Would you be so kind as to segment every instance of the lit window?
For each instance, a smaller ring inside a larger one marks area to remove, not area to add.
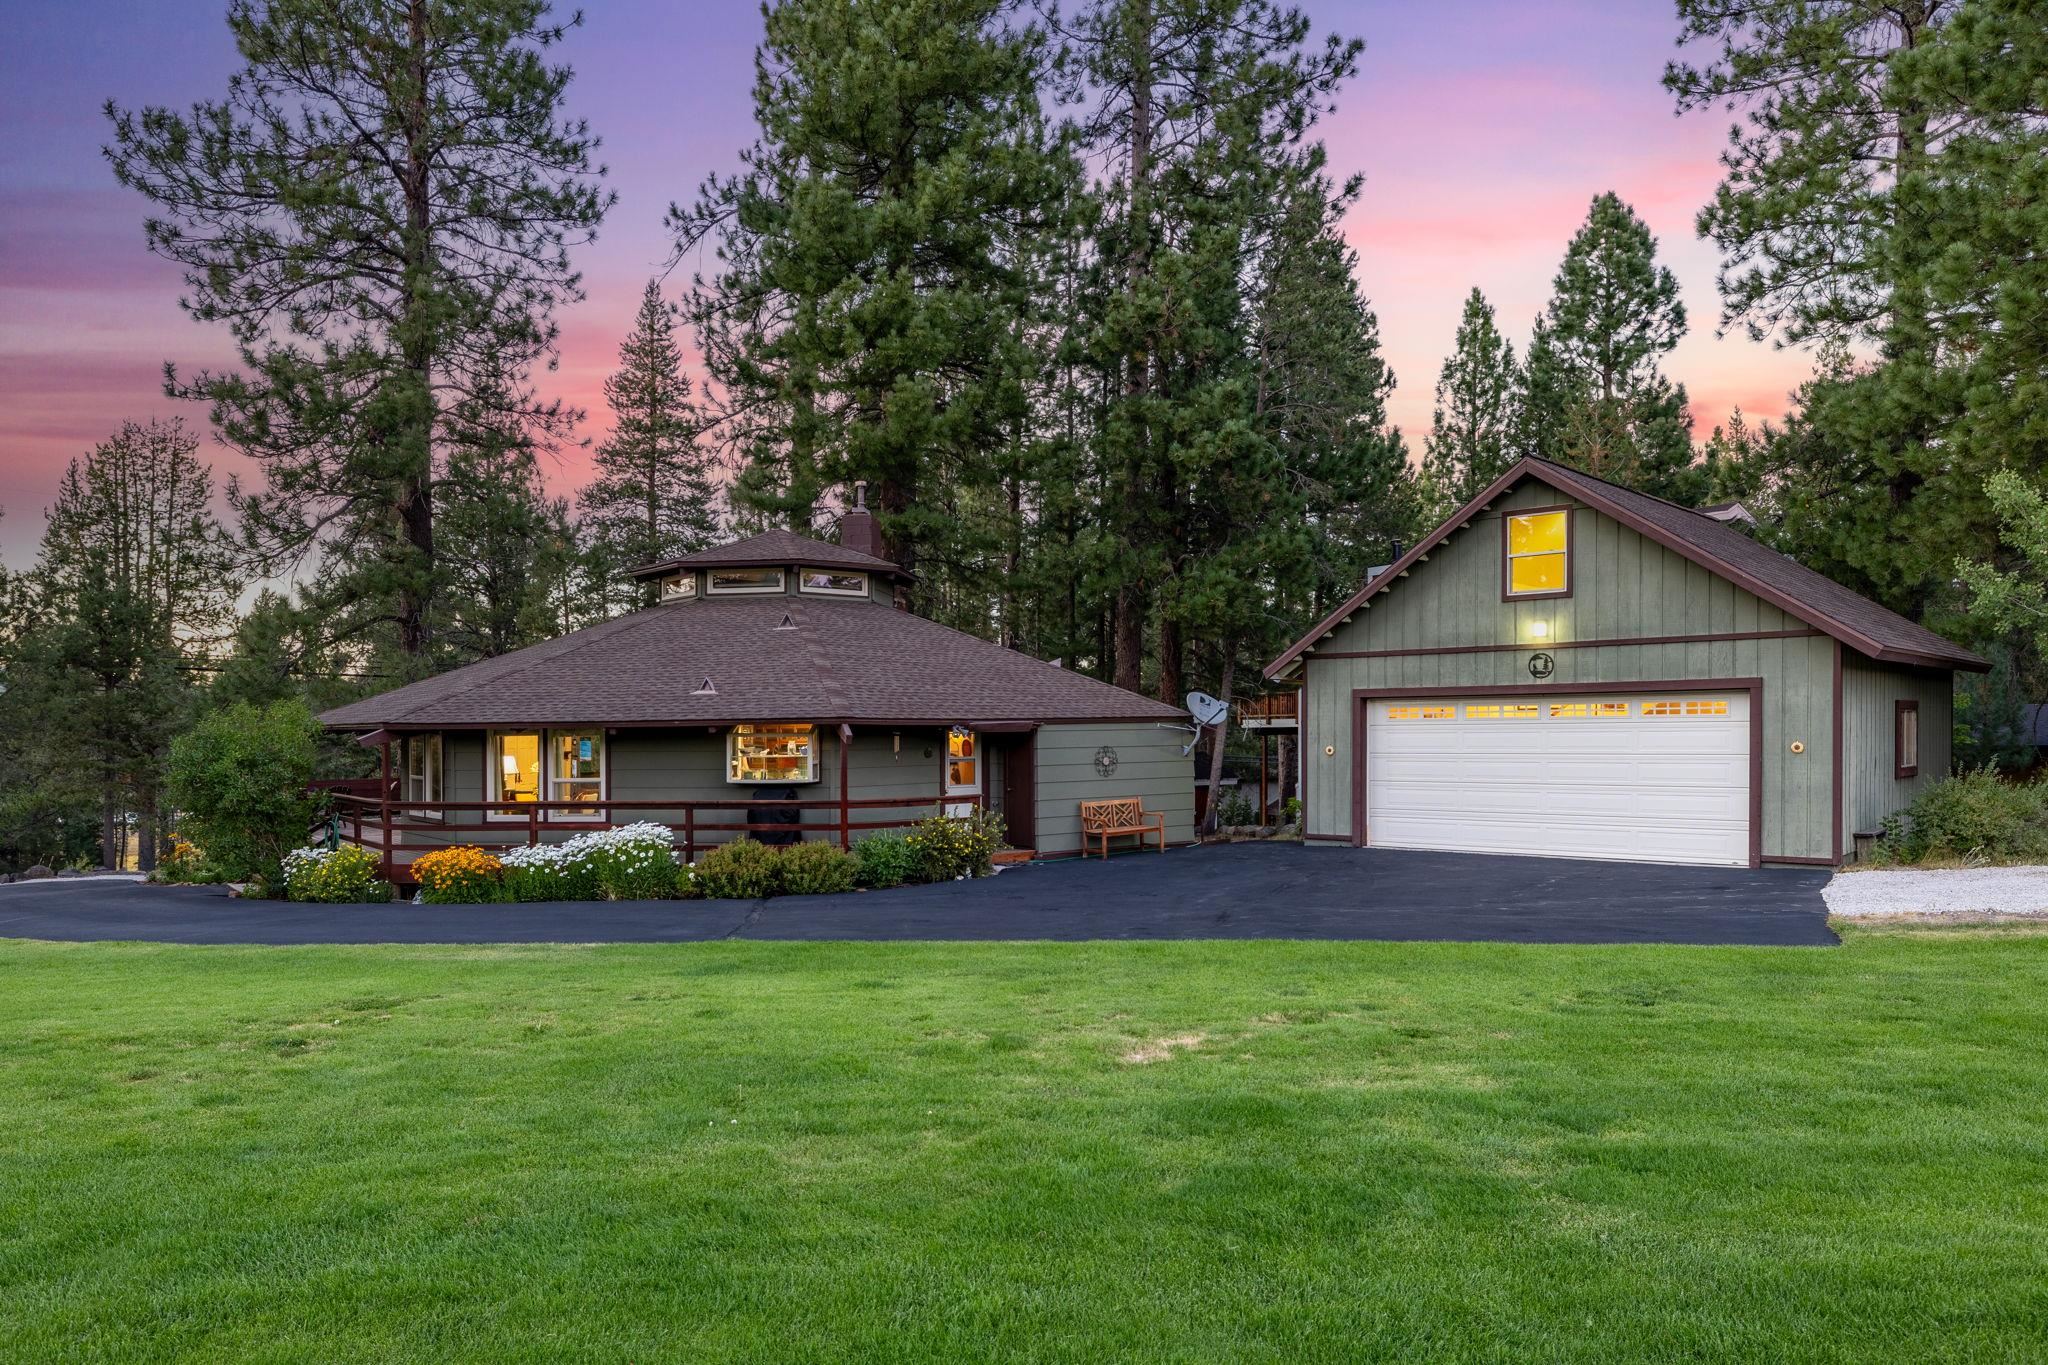
[[[945,775],[945,796],[950,797],[978,797],[982,792],[982,777],[978,759],[977,737],[970,731],[957,727],[949,731]],[[965,818],[972,814],[972,801],[946,805],[946,815],[955,818]]]
[[[411,736],[404,743],[403,800],[421,802],[438,802],[443,800],[442,769],[442,737],[438,734]]]
[[[1437,720],[1454,719],[1456,715],[1456,707],[1447,705],[1401,705],[1389,707],[1387,713],[1389,720]]]
[[[1517,704],[1503,707],[1503,717],[1507,719],[1533,719],[1539,716],[1540,708],[1534,704]]]
[[[1466,719],[1500,719],[1502,708],[1498,705],[1488,704],[1486,705],[1466,705],[1465,714]]]
[[[713,569],[709,575],[708,592],[715,594],[779,593],[784,590],[784,571],[776,568]]]
[[[1452,706],[1424,706],[1422,710],[1422,719],[1433,720],[1454,719],[1456,714],[1456,708]]]
[[[734,783],[807,783],[818,780],[816,763],[817,737],[816,727],[804,724],[743,724],[734,727],[728,742],[729,764],[728,781]]]
[[[800,571],[799,590],[808,594],[864,597],[868,595],[868,579],[865,573],[832,571],[819,569],[804,569]]]
[[[1467,719],[1536,719],[1540,714],[1540,707],[1534,703],[1522,704],[1498,704],[1466,705],[1465,714]]]
[[[1592,707],[1590,703],[1552,703],[1549,707],[1550,718],[1589,718],[1592,714]]]
[[[1568,543],[1570,511],[1562,509],[1506,517],[1506,596],[1561,596],[1569,591]]]
[[[1600,718],[1626,718],[1630,711],[1629,702],[1601,702],[1595,704],[1594,715]]]
[[[1654,701],[1643,703],[1643,713],[1644,717],[1675,717],[1683,714],[1682,702],[1674,701]]]
[[[697,575],[693,572],[686,572],[661,579],[661,597],[664,601],[694,598],[697,594]]]
[[[1919,761],[1918,746],[1919,730],[1917,701],[1900,700],[1895,703],[1895,777],[1902,779],[1917,776]]]
[[[602,731],[550,731],[550,800],[557,802],[599,801],[603,795],[604,736]],[[595,818],[599,813],[595,807],[553,812],[559,818]]]
[[[1689,716],[1724,716],[1728,714],[1728,703],[1722,699],[1694,699],[1685,702],[1685,714]]]
[[[538,732],[492,734],[490,760],[493,800],[512,804],[529,804],[540,800],[541,737]],[[492,815],[513,814],[507,810],[493,810]]]
[[[1387,713],[1390,720],[1416,720],[1421,718],[1421,708],[1416,706],[1390,706]]]

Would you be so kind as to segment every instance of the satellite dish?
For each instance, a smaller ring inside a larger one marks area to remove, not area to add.
[[[1195,691],[1186,695],[1186,707],[1198,725],[1207,727],[1221,723],[1228,716],[1229,704],[1200,691]]]

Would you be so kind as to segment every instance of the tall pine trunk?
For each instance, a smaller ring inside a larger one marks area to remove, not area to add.
[[[1130,163],[1130,248],[1126,280],[1133,295],[1150,271],[1151,209],[1149,187],[1153,146],[1153,18],[1148,0],[1137,0],[1135,28],[1140,46],[1133,67]],[[1151,442],[1142,406],[1149,393],[1153,348],[1142,338],[1127,358],[1125,398],[1132,415],[1133,445],[1126,453],[1123,518],[1129,546],[1142,556],[1149,552],[1146,464]],[[1114,682],[1129,691],[1141,691],[1145,620],[1150,593],[1142,575],[1130,575],[1119,585],[1115,601],[1116,656]]]
[[[427,0],[409,0],[407,38],[413,87],[406,115],[408,121],[407,158],[403,181],[408,227],[405,265],[409,286],[400,339],[404,368],[415,389],[405,419],[411,429],[398,434],[412,454],[413,466],[403,477],[394,508],[403,545],[402,587],[397,599],[399,648],[409,661],[419,662],[429,649],[429,618],[435,569],[433,459],[435,430],[430,309],[421,295],[432,290],[432,239],[427,52]]]

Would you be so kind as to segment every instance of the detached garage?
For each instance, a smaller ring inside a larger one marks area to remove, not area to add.
[[[1548,462],[1526,459],[1382,573],[1267,668],[1268,677],[1302,686],[1304,833],[1312,843],[1700,864],[1839,863],[1851,842],[1947,773],[1953,671],[1985,669],[1983,660],[1709,517]]]

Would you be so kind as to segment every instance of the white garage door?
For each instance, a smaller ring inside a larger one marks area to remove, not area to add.
[[[1369,701],[1367,748],[1368,840],[1373,846],[1681,863],[1747,865],[1749,858],[1749,696],[1747,692],[1596,696],[1432,698]]]

